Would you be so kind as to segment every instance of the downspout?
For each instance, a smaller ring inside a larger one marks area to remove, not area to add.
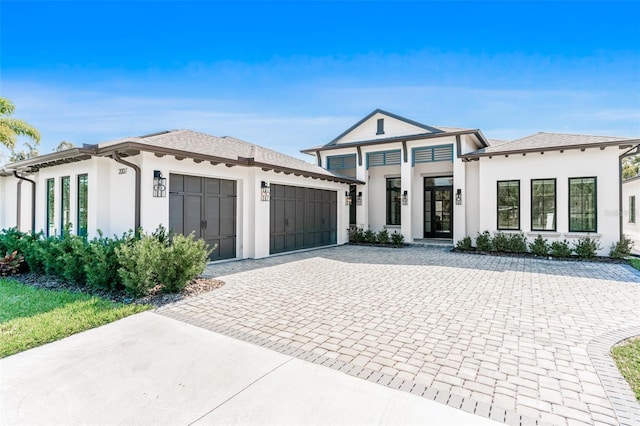
[[[134,219],[135,225],[134,232],[137,232],[141,225],[141,171],[140,167],[135,164],[131,163],[120,158],[117,152],[112,153],[112,158],[117,162],[124,165],[132,168],[135,172],[135,208]]]
[[[30,182],[32,185],[32,220],[31,227],[32,233],[35,233],[36,224],[36,183],[35,181],[19,175],[15,169],[13,173],[18,180]],[[18,215],[18,224],[20,220]]]
[[[624,237],[623,226],[623,192],[622,187],[623,177],[623,169],[622,162],[623,158],[628,156],[637,154],[639,153],[640,145],[637,145],[625,152],[619,156],[619,235],[619,241],[622,241]]]
[[[17,184],[17,192],[16,197],[17,201],[16,212],[16,227],[19,231],[20,230],[21,224],[21,188],[23,181],[24,180],[19,180]]]

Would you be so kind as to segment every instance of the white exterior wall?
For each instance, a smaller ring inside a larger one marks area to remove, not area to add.
[[[569,233],[568,224],[568,178],[597,177],[597,232],[589,235],[600,240],[601,248],[599,254],[604,255],[608,254],[611,244],[619,240],[618,192],[618,159],[619,153],[617,147],[611,147],[604,150],[594,149],[566,151],[562,153],[555,151],[541,153],[518,154],[495,156],[493,158],[483,157],[479,159],[479,207],[477,211],[466,210],[467,215],[479,215],[479,232],[486,230],[497,232],[497,181],[508,180],[520,180],[520,228],[531,240],[539,234],[551,241],[566,238],[571,243],[588,233]],[[556,232],[531,231],[531,179],[544,179],[556,177]]]
[[[623,233],[634,242],[634,252],[640,252],[640,217],[639,213],[640,201],[640,179],[635,179],[624,183],[623,183],[622,188],[623,218],[622,216]],[[636,210],[636,215],[635,222],[630,222],[629,196],[635,196]]]
[[[18,222],[17,217],[17,192],[19,180],[11,175],[6,177],[0,177],[0,229],[5,229],[17,227]],[[31,212],[32,184],[26,181],[22,181],[21,188],[21,212],[20,225],[19,229],[24,232],[31,232]],[[27,175],[26,177],[33,180],[34,175]]]

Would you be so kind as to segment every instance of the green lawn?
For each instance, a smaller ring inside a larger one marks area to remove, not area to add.
[[[82,293],[35,288],[10,279],[0,279],[0,358],[5,357],[50,342],[55,341],[79,332],[102,325],[151,308],[147,305],[126,305],[109,301]]]
[[[630,265],[634,267],[636,269],[640,270],[640,258],[630,258],[629,261]]]
[[[618,368],[623,376],[629,383],[637,398],[640,402],[640,338],[636,338],[624,344],[613,348],[612,354]]]

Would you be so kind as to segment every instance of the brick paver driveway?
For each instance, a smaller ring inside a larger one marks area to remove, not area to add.
[[[633,401],[625,406],[607,388],[606,361],[594,361],[588,345],[601,336],[636,327],[640,331],[640,278],[625,265],[554,261],[451,253],[443,249],[414,247],[401,249],[344,246],[271,258],[209,265],[205,275],[220,277],[228,284],[218,290],[159,309],[159,313],[353,374],[375,382],[431,398],[456,407],[511,424],[616,424],[634,421],[637,408]]]

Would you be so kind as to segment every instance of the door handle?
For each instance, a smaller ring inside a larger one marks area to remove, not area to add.
[[[285,218],[284,222],[285,226],[288,226],[289,224],[289,220]]]

